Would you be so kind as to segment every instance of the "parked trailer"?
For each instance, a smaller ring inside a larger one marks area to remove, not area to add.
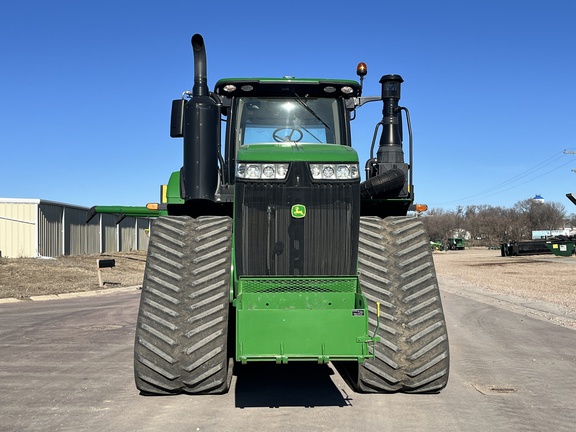
[[[501,243],[501,256],[512,256],[529,255],[548,254],[552,253],[548,247],[545,240],[523,240],[521,241],[513,241],[506,243]]]

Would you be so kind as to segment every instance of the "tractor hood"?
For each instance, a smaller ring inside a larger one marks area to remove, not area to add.
[[[237,162],[290,162],[294,161],[313,162],[358,163],[359,160],[357,152],[353,148],[341,145],[331,144],[325,144],[270,143],[266,144],[254,144],[241,146],[238,151]]]

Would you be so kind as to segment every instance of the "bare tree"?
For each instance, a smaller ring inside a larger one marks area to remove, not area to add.
[[[429,238],[434,241],[438,240],[443,241],[447,238],[452,222],[456,218],[453,212],[442,210],[444,209],[431,209],[428,213],[426,217],[422,218],[422,220],[427,231]]]
[[[514,208],[523,215],[526,224],[531,231],[538,230],[552,230],[560,228],[563,228],[565,216],[565,208],[562,204],[554,202],[537,202],[531,199],[527,199],[516,203]]]
[[[442,209],[432,209],[422,219],[431,240],[440,240],[445,241],[450,237],[453,230],[465,230],[471,233],[474,245],[495,246],[504,241],[530,239],[532,230],[552,230],[562,228],[567,224],[576,227],[576,214],[567,218],[565,208],[562,204],[553,202],[547,203],[534,202],[531,198],[517,203],[511,208],[495,207],[488,205],[472,205],[464,208],[460,207],[456,210],[447,211]]]

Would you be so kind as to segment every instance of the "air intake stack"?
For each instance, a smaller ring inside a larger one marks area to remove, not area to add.
[[[383,117],[382,122],[383,129],[377,154],[377,162],[380,166],[384,164],[385,169],[396,168],[395,164],[404,163],[404,155],[402,147],[402,130],[401,113],[398,107],[398,103],[400,99],[402,78],[400,75],[383,75],[379,82],[382,84]],[[379,171],[384,172],[381,168]]]
[[[367,180],[361,184],[361,194],[363,198],[372,198],[377,199],[401,197],[409,197],[407,182],[409,165],[404,162],[404,154],[402,144],[402,123],[401,110],[398,105],[400,98],[403,79],[400,75],[391,74],[382,76],[380,80],[382,87],[383,117],[376,127],[382,126],[382,132],[376,157],[374,159],[371,149],[371,155],[367,165]],[[375,132],[372,150],[374,147],[376,136]]]

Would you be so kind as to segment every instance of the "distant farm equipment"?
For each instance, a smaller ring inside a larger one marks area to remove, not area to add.
[[[448,238],[447,241],[447,249],[452,250],[464,250],[467,244],[466,240],[463,238]]]
[[[430,246],[431,250],[443,251],[447,249],[445,247],[441,240],[436,240],[438,241],[430,241]]]

